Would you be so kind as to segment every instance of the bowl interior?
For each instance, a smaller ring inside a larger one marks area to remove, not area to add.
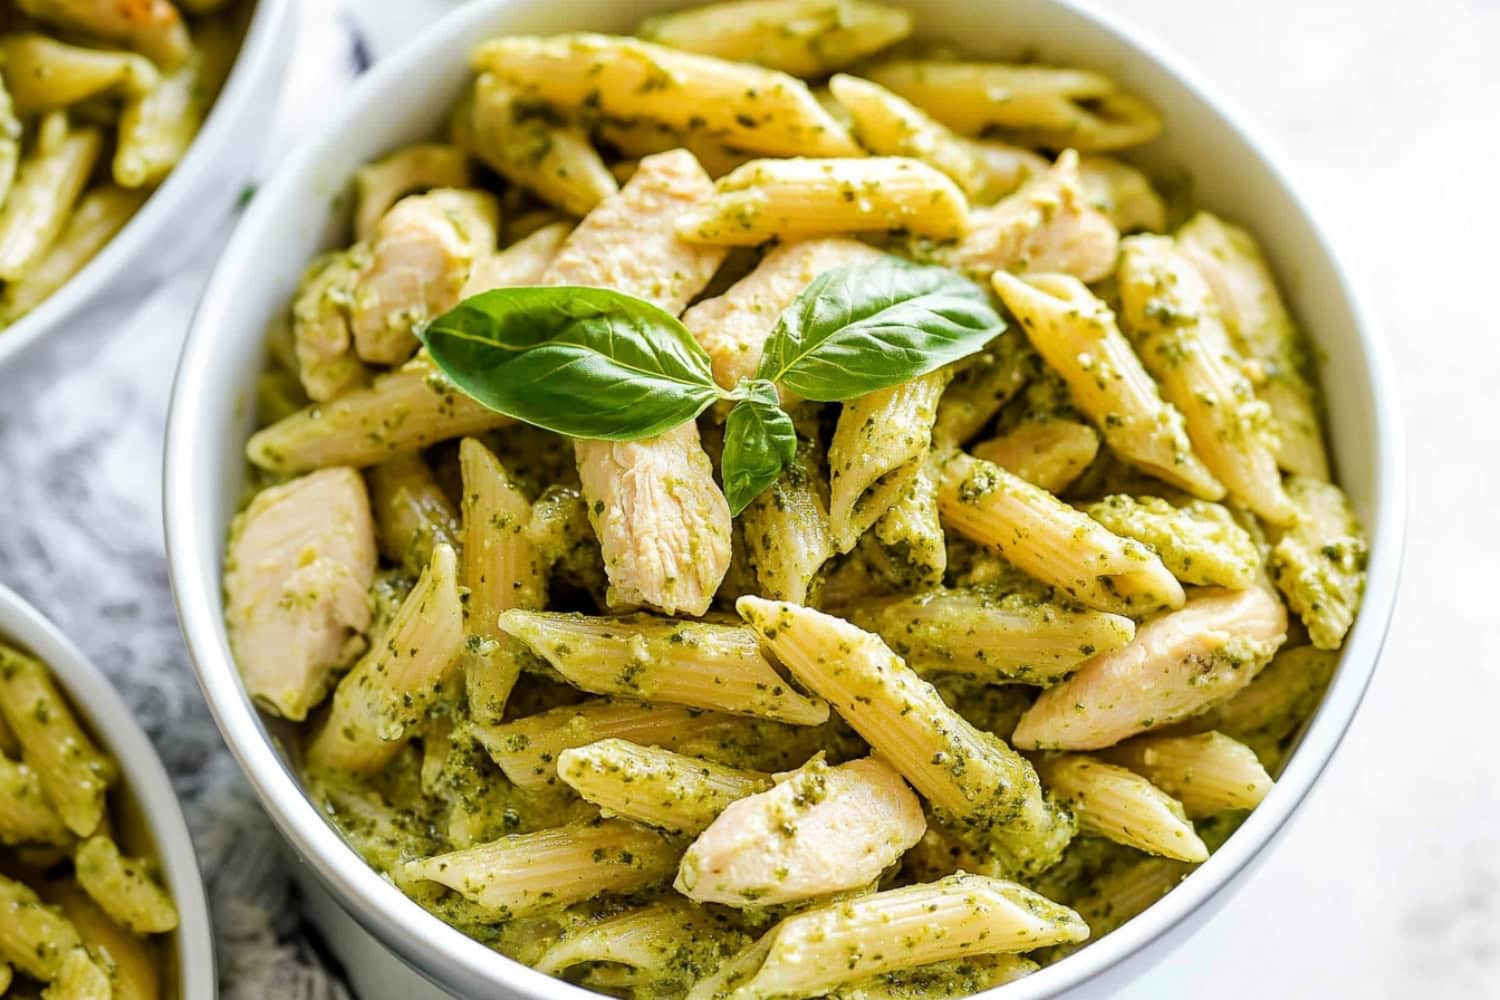
[[[164,768],[150,743],[111,684],[56,627],[6,587],[0,586],[0,638],[16,645],[44,662],[79,715],[82,725],[121,766],[122,784],[111,792],[112,815],[119,823],[116,834],[128,852],[153,857],[159,862],[169,890],[179,910],[180,926],[166,941],[170,962],[164,978],[168,995],[190,998],[213,996],[216,985],[212,936],[202,879],[183,815]]]
[[[672,0],[482,0],[456,12],[374,70],[325,135],[292,157],[252,203],[203,300],[181,362],[168,427],[165,511],[174,591],[201,681],[225,736],[285,834],[355,916],[387,944],[451,990],[470,993],[503,989],[552,997],[575,989],[502,959],[433,919],[368,870],[314,811],[240,686],[222,625],[220,578],[224,540],[243,485],[243,446],[252,428],[253,381],[263,361],[265,329],[285,310],[306,262],[345,234],[347,206],[342,196],[356,167],[400,144],[433,135],[468,76],[467,53],[474,42],[491,34],[629,29],[645,14],[686,5]],[[1012,0],[999,6],[975,0],[930,0],[914,6],[922,36],[961,42],[963,50],[983,58],[1040,54],[1043,60],[1100,69],[1154,102],[1166,114],[1167,135],[1132,157],[1151,169],[1190,175],[1198,204],[1248,226],[1263,243],[1293,308],[1322,353],[1332,448],[1342,481],[1372,537],[1365,607],[1348,641],[1338,675],[1275,791],[1225,847],[1154,908],[1099,943],[1006,989],[1018,996],[1048,995],[1090,979],[1179,923],[1249,862],[1286,819],[1326,763],[1368,683],[1389,618],[1400,554],[1403,479],[1394,400],[1378,340],[1332,250],[1272,159],[1180,69],[1137,34],[1059,0]]]

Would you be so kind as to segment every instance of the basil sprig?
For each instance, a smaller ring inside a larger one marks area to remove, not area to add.
[[[726,423],[721,475],[731,511],[737,515],[775,480],[796,454],[796,430],[779,402],[778,386],[812,401],[839,402],[905,382],[980,350],[1006,327],[980,286],[944,268],[916,265],[893,256],[823,272],[781,316],[767,342],[757,375],[726,391],[714,381],[711,360],[678,318],[643,300],[609,289],[569,286],[503,288],[476,295],[430,323],[421,334],[433,361],[460,390],[492,410],[539,427],[578,438],[639,441],[695,418],[718,399],[734,402]]]

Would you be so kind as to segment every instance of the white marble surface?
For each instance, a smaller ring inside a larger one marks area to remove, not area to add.
[[[1495,706],[1500,702],[1500,625],[1488,571],[1500,558],[1500,427],[1488,410],[1500,392],[1500,324],[1487,306],[1493,276],[1500,274],[1500,134],[1495,110],[1500,88],[1500,4],[1493,0],[1273,0],[1232,4],[1161,0],[1111,0],[1110,8],[1175,50],[1286,153],[1285,167],[1299,181],[1370,290],[1398,363],[1410,447],[1411,519],[1404,587],[1383,665],[1346,743],[1279,848],[1240,896],[1185,949],[1128,992],[1128,997],[1500,997],[1500,770]],[[132,313],[122,309],[112,341],[82,352],[42,395],[0,391],[0,578],[34,598],[121,679],[177,772],[210,867],[229,850],[252,851],[265,837],[190,685],[165,590],[156,496],[163,407],[183,318],[197,288],[191,277]],[[214,884],[230,995],[259,998],[338,996],[310,972],[318,959],[272,880],[239,868]],[[346,56],[324,0],[303,0],[308,20],[292,88],[332,100],[347,77]],[[398,44],[451,0],[347,0],[347,15],[364,25],[376,54]],[[317,102],[287,101],[279,144],[316,125]]]

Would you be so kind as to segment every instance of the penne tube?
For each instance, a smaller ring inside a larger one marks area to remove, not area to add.
[[[941,369],[920,378],[844,402],[829,449],[830,485],[829,518],[833,543],[837,552],[849,552],[862,535],[904,496],[928,458],[938,402],[950,376],[947,370]]]
[[[785,243],[769,249],[756,267],[722,294],[696,303],[683,314],[683,323],[712,359],[715,379],[724,389],[733,389],[742,379],[755,376],[766,344],[782,315],[815,278],[828,270],[878,260],[882,255],[877,249],[851,239],[830,237]],[[780,388],[782,401],[789,405],[795,400],[786,388]]]
[[[346,249],[318,256],[305,273],[292,306],[292,332],[298,378],[309,399],[326,402],[359,387],[367,381],[367,370],[354,352],[350,326],[352,305],[361,276],[371,263],[369,247],[363,242]]]
[[[1066,419],[1026,420],[1004,434],[976,444],[970,449],[975,457],[996,464],[1049,493],[1061,493],[1093,462],[1098,452],[1099,437],[1089,425]]]
[[[1290,474],[1327,481],[1329,465],[1322,434],[1319,395],[1314,382],[1312,351],[1280,296],[1268,263],[1251,234],[1206,212],[1199,212],[1177,232],[1177,245],[1210,286],[1226,326],[1238,350],[1261,367],[1257,395],[1269,406],[1277,431],[1277,463]]]
[[[947,552],[940,517],[935,476],[929,459],[918,471],[901,497],[875,523],[873,529],[862,538],[864,559],[868,567],[875,568],[894,586],[906,590],[927,589],[941,585],[947,566]]]
[[[1091,71],[1031,65],[925,60],[897,60],[874,65],[867,72],[871,79],[908,100],[959,133],[970,136],[994,133],[1020,146],[1071,147],[1084,152],[1112,151],[1148,142],[1162,131],[1162,118],[1148,103],[1123,91],[1108,77]]]
[[[1181,411],[1163,399],[1162,394],[1120,330],[1109,307],[1076,278],[1063,275],[1037,275],[1022,279],[998,272],[992,277],[995,289],[1010,312],[1017,317],[1033,347],[1068,385],[1072,401],[1102,433],[1106,442],[1122,459],[1206,501],[1223,497],[1223,487],[1194,452]]]
[[[618,176],[630,164],[629,172],[633,173],[635,165],[629,163],[648,156],[679,149],[687,149],[700,163],[709,176],[716,179],[729,173],[738,167],[756,158],[754,154],[734,149],[698,132],[680,130],[644,119],[603,119],[595,124],[594,133],[601,141],[630,159],[615,164],[611,167],[622,184],[629,180]]]
[[[1289,524],[1296,513],[1282,486],[1275,458],[1275,435],[1268,408],[1254,397],[1253,388],[1243,372],[1243,361],[1232,347],[1208,285],[1188,258],[1165,236],[1133,236],[1124,241],[1118,278],[1125,325],[1144,364],[1161,383],[1163,395],[1183,413],[1194,451],[1235,498],[1272,525]]]
[[[681,899],[668,898],[643,907],[628,909],[561,938],[540,956],[533,967],[555,977],[574,967],[589,966],[595,970],[624,966],[630,977],[619,985],[675,986],[683,990],[705,970],[716,967],[723,958],[749,942],[749,937],[720,916]]]
[[[170,67],[180,64],[191,52],[191,44],[187,29],[176,6],[168,1],[131,5],[60,2],[53,0],[18,0],[17,5],[23,13],[42,21],[84,33],[105,41],[122,44],[142,53],[158,64]]]
[[[1133,735],[1188,719],[1243,689],[1269,661],[1286,636],[1286,611],[1270,591],[1258,586],[1239,591],[1208,590],[1199,592],[1180,610],[1156,618],[1139,627],[1130,645],[1096,655],[1081,665],[1068,680],[1043,692],[1022,718],[1011,738],[1018,748],[1084,750],[1105,748]]]
[[[463,620],[456,576],[456,558],[450,546],[441,542],[434,547],[432,559],[384,632],[335,689],[330,712],[307,746],[307,761],[314,768],[368,775],[381,771],[414,735],[463,648]]]
[[[1082,832],[1094,834],[1143,851],[1181,861],[1198,862],[1208,859],[1208,851],[1185,815],[1183,805],[1143,777],[1127,769],[1079,753],[1037,759],[1036,766],[1045,788],[1073,810]]]
[[[684,52],[633,39],[597,34],[572,34],[546,38],[506,37],[481,43],[472,60],[477,70],[490,72],[547,103],[567,109],[585,108],[609,118],[644,118],[674,128],[700,133],[737,148],[766,155],[857,156],[858,148],[839,123],[825,111],[801,81],[777,71]]]
[[[622,820],[595,820],[527,834],[514,835],[466,849],[403,864],[404,878],[429,880],[444,885],[491,913],[496,920],[506,920],[557,909],[607,893],[622,893],[642,889],[667,877],[676,866],[682,847],[659,833]]]
[[[1114,494],[1085,508],[1088,515],[1119,536],[1135,539],[1157,554],[1169,570],[1184,584],[1243,589],[1255,583],[1261,567],[1260,552],[1250,534],[1237,523],[1229,511],[1221,505],[1195,500],[1177,506],[1157,497]]]
[[[60,975],[65,960],[70,953],[82,946],[79,936],[74,926],[54,908],[43,904],[35,892],[19,881],[0,875],[0,960],[29,976],[43,982],[52,982]]]
[[[1250,747],[1222,733],[1212,731],[1188,736],[1141,736],[1104,751],[1100,756],[1108,762],[1134,771],[1180,802],[1189,818],[1199,818],[1230,810],[1250,810],[1258,806],[1272,787],[1272,780]]]
[[[939,694],[875,636],[831,615],[808,608],[746,596],[736,603],[740,613],[782,664],[810,689],[822,696],[871,747],[933,805],[939,818],[984,838],[984,848],[1011,871],[1038,871],[1056,859],[1073,833],[1070,822],[1045,799],[1031,765],[996,736],[980,732],[944,703]]]
[[[112,996],[113,989],[109,976],[90,956],[85,948],[79,946],[64,956],[55,978],[44,993],[46,1000],[91,1000]]]
[[[500,615],[500,629],[524,643],[574,685],[587,691],[760,717],[801,725],[816,725],[828,720],[828,706],[818,699],[805,696],[781,679],[761,653],[754,633],[743,627],[682,621],[646,615],[611,618],[513,609]]]
[[[473,264],[460,297],[464,299],[497,288],[537,284],[543,277],[572,228],[567,222],[557,222],[543,226],[500,251],[477,259]]]
[[[1166,227],[1166,207],[1162,198],[1155,190],[1146,174],[1128,163],[1105,156],[1081,156],[1079,162],[1078,177],[1088,202],[1105,215],[1121,233],[1137,231],[1162,232]]]
[[[1148,857],[1116,869],[1101,873],[1087,892],[1070,903],[1090,928],[1092,938],[1096,940],[1143,912],[1173,889],[1195,869],[1195,865],[1161,857]]]
[[[985,350],[952,366],[954,375],[939,401],[933,429],[933,440],[940,448],[961,447],[974,438],[1026,384],[1032,373],[1035,356],[1026,346],[1024,340],[1012,333],[1005,333],[989,344]]]
[[[479,433],[511,424],[512,419],[490,410],[457,390],[448,379],[425,362],[415,362],[375,380],[371,387],[356,389],[325,403],[317,403],[254,434],[245,448],[250,461],[263,469],[283,473],[301,473],[329,466],[366,467],[400,454],[416,451],[443,440]]]
[[[744,528],[747,555],[762,593],[775,599],[805,604],[820,568],[834,553],[828,515],[821,449],[816,442],[799,437],[796,457],[773,484],[748,505],[739,518]]]
[[[103,94],[137,99],[159,86],[160,75],[151,60],[135,53],[70,45],[39,33],[23,32],[0,36],[0,60],[4,66],[5,82],[13,100],[16,113],[27,116],[64,108]]]
[[[78,201],[61,232],[42,257],[21,278],[6,285],[0,296],[0,322],[11,322],[35,308],[87,265],[124,226],[145,201],[146,193],[104,185],[89,190]]]
[[[737,62],[753,63],[800,77],[821,77],[907,38],[912,29],[913,17],[908,11],[866,0],[729,0],[648,18],[636,32],[646,40],[674,48]]]
[[[1064,273],[1089,283],[1100,280],[1114,272],[1120,236],[1111,221],[1089,202],[1080,178],[1076,151],[1066,150],[1048,170],[1027,180],[1021,187],[995,204],[970,211],[968,230],[956,243],[933,248],[930,252],[939,262],[983,279],[1002,271],[1021,273]]]
[[[828,995],[835,1000],[908,1000],[917,996],[927,1000],[962,1000],[1023,978],[1040,968],[1036,962],[1015,954],[981,955],[887,973],[840,987]]]
[[[920,802],[896,772],[873,756],[830,767],[821,753],[795,772],[781,777],[776,785],[729,803],[686,850],[673,887],[694,901],[740,907],[787,904],[859,889],[873,884],[920,840],[927,827]]]
[[[96,831],[105,816],[105,793],[119,778],[116,763],[100,750],[84,730],[43,664],[0,641],[0,710],[21,745],[25,765],[37,774],[46,802],[72,833],[84,837]]]
[[[1003,952],[1025,952],[1050,945],[1085,940],[1090,930],[1074,912],[1015,883],[979,875],[957,874],[933,883],[913,885],[829,904],[789,916],[688,993],[687,1000],[769,1000],[776,997],[821,995],[872,976],[959,958]]]
[[[1018,592],[995,589],[936,589],[925,593],[866,602],[849,610],[850,622],[877,634],[919,674],[956,674],[990,683],[1030,683],[1044,686],[1059,681],[1094,654],[1121,648],[1131,641],[1137,629],[1129,618]]]
[[[110,837],[96,835],[83,842],[74,854],[75,876],[80,888],[119,925],[137,934],[167,933],[178,926],[177,910],[170,896],[155,879],[143,860],[123,856]]]
[[[512,608],[539,608],[546,602],[547,566],[531,537],[532,506],[493,453],[474,437],[462,440],[459,453],[463,481],[462,584],[468,591],[467,615],[471,634],[499,640],[498,645],[511,646],[503,637],[497,622],[501,613]]]
[[[547,202],[581,218],[619,189],[617,183],[581,127],[559,123],[529,106],[519,90],[490,73],[483,73],[476,82],[468,127],[461,130],[461,143],[478,158],[512,182],[531,191]]]
[[[994,548],[1018,568],[1093,609],[1127,615],[1143,615],[1162,608],[1180,608],[1185,598],[1181,587],[1157,557],[1133,540],[1123,539],[1050,494],[995,465],[959,452],[943,460],[939,499],[944,523],[964,536]]]
[[[1199,733],[1213,730],[1240,741],[1251,743],[1269,767],[1274,764],[1261,753],[1264,746],[1274,747],[1313,713],[1338,663],[1337,653],[1310,646],[1283,650],[1245,687],[1235,695],[1174,727],[1173,732]]]
[[[947,175],[970,197],[984,193],[993,183],[980,171],[975,150],[943,125],[901,97],[870,81],[840,73],[830,80],[829,86],[833,96],[851,116],[854,136],[872,155],[905,157],[919,160]]]
[[[134,189],[153,186],[161,182],[183,157],[205,119],[216,90],[205,78],[204,55],[195,51],[182,65],[164,74],[156,86],[128,100],[120,113],[112,170],[112,178],[121,188]]]
[[[1338,650],[1353,621],[1363,593],[1368,547],[1361,528],[1345,494],[1336,486],[1319,480],[1294,477],[1287,482],[1287,491],[1296,512],[1295,520],[1272,549],[1266,565],[1271,578],[1307,628],[1313,645],[1324,650]]]
[[[916,159],[894,156],[858,158],[793,158],[756,160],[741,166],[716,182],[713,196],[684,215],[676,230],[684,240],[714,245],[753,246],[775,239],[791,240],[838,234],[899,231],[940,240],[956,238],[967,229],[968,205],[961,190],[945,175]]]
[[[38,772],[29,765],[0,756],[0,844],[40,843],[54,845],[67,845],[73,836],[47,801]]]
[[[436,188],[464,188],[472,186],[472,174],[465,152],[455,146],[441,143],[418,143],[403,147],[374,162],[358,167],[354,177],[355,204],[354,233],[356,241],[367,241],[373,238],[380,219],[404,196]]]
[[[441,544],[457,547],[460,522],[458,513],[433,476],[431,469],[419,454],[409,452],[373,466],[365,473],[382,555],[415,576],[430,562],[435,545]]]
[[[143,939],[118,925],[83,892],[67,882],[54,882],[46,888],[46,900],[59,908],[62,914],[75,928],[83,945],[93,960],[107,974],[112,991],[108,996],[113,1000],[156,1000],[160,995],[160,981],[151,946]]]
[[[565,750],[557,755],[557,775],[581,797],[599,807],[607,817],[617,816],[674,834],[696,834],[707,828],[730,803],[771,787],[770,775],[688,757],[657,747],[644,746],[619,739],[608,739]]]
[[[64,229],[71,212],[89,178],[102,146],[101,131],[91,127],[71,128],[64,112],[51,112],[42,119],[34,147],[20,164],[13,184],[0,210],[0,281],[13,282],[24,278],[41,260]]]

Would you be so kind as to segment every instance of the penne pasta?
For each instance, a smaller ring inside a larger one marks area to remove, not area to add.
[[[1035,349],[1067,384],[1074,404],[1099,428],[1107,444],[1125,459],[1145,471],[1208,501],[1222,498],[1224,489],[1194,452],[1182,414],[1164,398],[1115,322],[1113,311],[1076,279],[1065,275],[1037,275],[1022,279],[998,272],[992,277],[995,290],[1018,321]]]
[[[581,127],[559,123],[527,103],[520,91],[488,72],[475,82],[473,102],[467,129],[461,129],[461,143],[483,162],[512,182],[537,194],[543,200],[581,218],[618,190],[618,185]]]
[[[1282,487],[1275,459],[1275,436],[1267,407],[1254,398],[1253,389],[1242,370],[1242,361],[1232,348],[1207,283],[1168,237],[1134,235],[1123,242],[1119,281],[1124,322],[1143,362],[1161,383],[1163,395],[1183,413],[1194,451],[1234,497],[1271,524],[1288,524],[1296,514]]]
[[[500,628],[524,643],[574,685],[587,691],[760,717],[802,725],[817,725],[828,719],[828,705],[804,695],[782,680],[760,653],[754,633],[743,627],[679,621],[647,615],[609,618],[516,609],[500,615]]]
[[[170,897],[154,878],[142,860],[124,857],[110,837],[96,835],[83,842],[74,854],[75,876],[80,888],[119,925],[137,934],[163,933],[176,929],[179,915]]]
[[[1014,192],[1029,180],[1046,172],[1052,164],[1036,151],[994,140],[965,138],[959,135],[958,140],[973,156],[974,189],[971,193],[971,201],[977,205],[990,205]]]
[[[490,912],[497,919],[506,920],[560,908],[606,893],[619,893],[642,889],[668,876],[676,865],[682,848],[660,834],[622,820],[593,820],[528,834],[513,835],[463,850],[405,863],[402,867],[406,878],[436,881]]]
[[[0,296],[0,323],[12,322],[38,306],[89,263],[130,219],[145,200],[146,193],[104,185],[93,188],[82,195],[59,235],[37,262],[18,279],[7,284]],[[3,159],[3,139],[0,139],[0,159]]]
[[[317,258],[305,273],[292,307],[292,329],[298,378],[309,399],[317,401],[330,400],[364,384],[367,379],[367,370],[354,352],[350,325],[352,304],[361,275],[371,264],[369,246],[360,242],[347,250],[329,253]]]
[[[1099,437],[1089,425],[1066,419],[1026,420],[1002,435],[975,444],[970,450],[975,457],[995,464],[1050,493],[1061,493],[1094,461],[1099,449]]]
[[[416,576],[429,563],[435,546],[441,543],[457,548],[460,523],[458,513],[433,476],[431,469],[419,454],[407,453],[372,466],[365,474],[382,554]]]
[[[933,440],[940,448],[961,447],[973,439],[1027,383],[1032,374],[1035,355],[1027,349],[1023,339],[1011,334],[1002,334],[983,351],[953,366],[954,375],[939,401],[933,429]]]
[[[5,80],[17,114],[28,116],[64,108],[100,95],[139,98],[160,86],[160,75],[150,60],[136,53],[98,49],[68,44],[39,33],[23,32],[0,36],[0,59],[3,63]]]
[[[830,485],[829,518],[834,548],[841,553],[850,551],[862,535],[904,495],[928,458],[938,402],[950,375],[945,369],[940,370],[906,383],[852,400],[843,405],[829,450]]]
[[[877,634],[917,672],[924,675],[952,673],[991,683],[1015,682],[1046,685],[1060,680],[1093,655],[1123,647],[1135,636],[1135,626],[1128,618],[1022,592],[986,589],[938,589],[919,594],[867,602],[848,610],[850,622]]]
[[[472,60],[479,71],[488,71],[544,102],[568,109],[584,108],[610,118],[643,118],[674,128],[703,134],[730,146],[765,155],[852,156],[859,151],[844,129],[821,107],[801,80],[776,71],[685,52],[633,39],[593,34],[575,34],[549,38],[509,37],[481,43]]]
[[[512,420],[487,408],[455,389],[450,381],[426,363],[418,361],[376,379],[370,387],[351,390],[330,401],[315,404],[252,435],[245,449],[250,461],[261,468],[280,473],[302,473],[329,466],[366,467],[400,454],[416,451],[443,440],[475,434],[511,424]]]
[[[840,987],[828,995],[841,1000],[958,1000],[979,994],[1025,977],[1040,968],[1035,962],[1014,954],[978,955],[977,956],[887,973]]]
[[[1197,733],[1215,731],[1255,746],[1258,755],[1270,766],[1274,764],[1263,751],[1270,748],[1280,752],[1279,743],[1294,732],[1315,709],[1338,663],[1337,653],[1310,646],[1282,650],[1246,687],[1236,694],[1173,728],[1173,732]]]
[[[437,143],[417,143],[399,149],[377,161],[359,167],[354,174],[355,205],[354,218],[354,234],[357,241],[368,241],[374,237],[379,222],[402,197],[435,188],[466,188],[472,185],[472,174],[464,151],[452,145]]]
[[[451,547],[441,542],[434,547],[432,559],[382,636],[337,685],[329,713],[306,748],[310,767],[368,775],[382,770],[413,735],[463,648],[463,621],[456,576],[456,558]]]
[[[102,147],[102,134],[92,127],[72,128],[64,112],[51,112],[41,120],[34,150],[21,161],[13,184],[0,210],[0,280],[16,282],[37,266],[64,229],[74,205],[84,189]]]
[[[1156,556],[1131,539],[1123,539],[1046,492],[991,463],[956,452],[943,460],[939,500],[944,523],[964,536],[994,548],[1018,568],[1091,608],[1119,614],[1145,614],[1158,609],[1181,607],[1185,598],[1181,587]]]
[[[1166,227],[1166,206],[1160,194],[1155,190],[1146,174],[1126,162],[1105,156],[1083,156],[1079,158],[1078,173],[1079,182],[1089,203],[1105,215],[1121,233],[1137,231],[1162,232]]]
[[[736,602],[739,612],[796,678],[819,695],[930,803],[939,817],[983,837],[984,848],[1011,871],[1039,871],[1055,860],[1073,833],[1070,822],[1044,798],[1031,765],[994,736],[980,732],[943,702],[940,696],[877,637],[829,614],[798,606],[746,596]]]
[[[739,62],[750,62],[796,76],[818,77],[844,67],[906,38],[912,30],[912,14],[899,8],[865,0],[731,0],[649,18],[638,28],[639,37],[670,47]]]
[[[892,156],[859,158],[789,158],[756,160],[741,166],[716,182],[713,196],[689,212],[679,221],[677,231],[684,240],[715,245],[753,246],[775,239],[799,239],[836,234],[901,231],[936,239],[953,239],[968,229],[968,205],[961,190],[943,174],[917,159]]]
[[[1347,498],[1337,486],[1319,480],[1296,477],[1289,479],[1286,489],[1296,512],[1295,520],[1272,549],[1266,569],[1292,609],[1303,621],[1315,647],[1329,650],[1338,649],[1351,626],[1363,592],[1367,546],[1361,529]]]
[[[1010,740],[1019,748],[1087,750],[1108,747],[1128,737],[1190,718],[1246,687],[1286,638],[1286,610],[1265,588],[1253,587],[1239,591],[1202,590],[1180,610],[1154,619],[1139,627],[1131,644],[1086,660],[1071,678],[1044,692],[1022,718]]]
[[[938,503],[935,477],[930,458],[912,480],[903,495],[875,523],[873,529],[861,538],[866,566],[877,569],[890,584],[905,589],[925,589],[941,585],[947,565],[947,554]]]
[[[796,457],[774,484],[752,501],[741,514],[748,559],[756,574],[760,592],[770,598],[805,604],[821,566],[834,554],[828,514],[821,448],[814,442],[799,437]]]
[[[921,161],[948,176],[970,197],[987,193],[997,186],[976,162],[977,153],[970,145],[918,108],[879,85],[855,76],[840,74],[830,79],[829,86],[833,96],[851,117],[854,136],[873,155],[887,157],[905,157]]]
[[[717,1000],[730,997],[758,1000],[789,996],[816,996],[875,975],[959,958],[1002,952],[1023,952],[1053,944],[1085,940],[1090,931],[1074,912],[1012,882],[962,873],[933,883],[913,885],[827,905],[787,917],[688,993],[688,1000]]]
[[[67,845],[73,836],[54,810],[48,803],[37,771],[29,765],[0,756],[0,844],[11,845],[26,843],[41,843],[55,845]]]
[[[1110,763],[1127,768],[1141,775],[1155,786],[1180,801],[1187,817],[1199,818],[1230,810],[1250,810],[1258,806],[1272,787],[1272,780],[1251,748],[1222,733],[1212,731],[1188,736],[1141,736],[1104,751],[1100,756]]]
[[[160,980],[150,947],[145,940],[118,925],[84,893],[71,885],[54,881],[46,887],[46,900],[60,909],[62,916],[72,924],[89,955],[106,975],[112,990],[108,995],[113,1000],[156,1000],[160,994]]]
[[[1151,782],[1127,769],[1079,753],[1037,759],[1036,766],[1045,788],[1072,809],[1082,830],[1149,853],[1188,862],[1202,862],[1209,853],[1186,817],[1183,805]]]
[[[730,803],[771,787],[769,774],[727,766],[678,754],[658,747],[649,747],[618,739],[605,739],[581,747],[565,749],[557,755],[557,775],[585,800],[600,807],[606,816],[617,816],[674,834],[694,835],[709,827]]]
[[[1161,132],[1162,118],[1148,103],[1119,89],[1113,80],[1092,71],[1031,65],[923,60],[897,60],[875,65],[867,71],[871,79],[912,102],[935,118],[964,135],[996,134],[1021,146],[1071,147],[1084,152],[1112,151],[1148,142]]]
[[[1329,467],[1320,424],[1320,399],[1311,376],[1314,363],[1310,349],[1282,300],[1268,264],[1251,234],[1206,212],[1199,212],[1177,232],[1177,246],[1209,284],[1226,326],[1239,352],[1260,367],[1257,394],[1269,407],[1277,430],[1277,461],[1286,472],[1312,479],[1328,480]]]
[[[51,982],[60,975],[67,956],[81,947],[81,941],[74,926],[53,908],[43,904],[35,892],[22,883],[0,874],[0,959],[23,973],[43,982]]]
[[[105,792],[118,778],[117,766],[95,744],[81,726],[45,667],[38,661],[0,641],[0,712],[20,743],[25,765],[37,774],[46,802],[73,834],[84,837],[96,831],[105,815]]]
[[[206,116],[216,88],[205,78],[204,55],[194,51],[182,65],[164,74],[157,85],[127,101],[120,114],[112,171],[113,180],[122,188],[131,189],[157,185],[182,158]]]
[[[64,2],[57,0],[18,0],[17,5],[22,12],[41,21],[92,35],[104,41],[125,45],[142,53],[157,63],[171,67],[179,64],[190,53],[190,41],[186,27],[175,4],[155,2],[127,7],[111,4],[101,7],[92,3]]]
[[[610,167],[622,184],[629,178],[618,176],[628,163],[629,173],[634,174],[634,162],[645,157],[678,149],[686,149],[697,159],[710,177],[717,179],[755,158],[754,154],[731,148],[712,138],[696,131],[678,129],[645,119],[625,119],[607,118],[594,123],[594,136],[629,159],[618,162]]]
[[[1114,494],[1086,507],[1088,515],[1119,536],[1135,539],[1157,554],[1169,570],[1184,584],[1243,589],[1255,583],[1261,567],[1260,553],[1249,533],[1236,522],[1231,512],[1217,504],[1194,500],[1177,507],[1160,498]]]
[[[669,898],[640,908],[629,909],[562,938],[546,950],[535,963],[536,969],[557,976],[571,968],[587,966],[596,971],[621,967],[628,976],[615,986],[683,989],[703,970],[715,968],[723,959],[748,942],[749,937],[721,917],[678,899]],[[605,983],[587,983],[597,988]]]

